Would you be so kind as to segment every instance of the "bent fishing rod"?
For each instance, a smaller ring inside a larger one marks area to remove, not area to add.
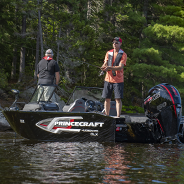
[[[100,69],[102,68],[93,64],[91,64],[87,62],[82,61],[78,61],[78,62],[82,62],[81,63],[93,66],[97,68],[101,68]],[[104,73],[104,71],[100,71],[99,76],[102,76]]]

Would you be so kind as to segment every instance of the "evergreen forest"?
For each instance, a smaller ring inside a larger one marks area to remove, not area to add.
[[[184,103],[184,0],[0,0],[0,52],[1,56],[0,67],[0,88],[5,89],[9,86],[17,85],[25,88],[30,86],[38,80],[35,72],[37,64],[41,59],[48,48],[52,49],[54,53],[54,59],[59,63],[61,79],[59,86],[68,94],[76,86],[92,86],[103,87],[104,75],[99,76],[100,68],[103,63],[106,52],[112,48],[112,38],[119,36],[122,40],[122,48],[128,55],[127,64],[124,68],[124,79],[125,83],[123,105],[133,105],[141,107],[149,89],[154,86],[161,83],[169,83],[177,88]],[[66,94],[63,98],[67,98]]]

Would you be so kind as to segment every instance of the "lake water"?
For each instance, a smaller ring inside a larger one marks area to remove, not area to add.
[[[33,142],[14,135],[16,134],[13,132],[0,133],[0,184],[8,184],[51,183],[75,183],[79,184],[88,183],[93,183],[104,184],[108,183],[112,184],[127,183],[138,183],[142,184],[146,183],[184,183],[184,145],[180,144],[150,144],[116,143],[109,143],[87,142],[83,143],[77,142],[66,143],[58,142]]]

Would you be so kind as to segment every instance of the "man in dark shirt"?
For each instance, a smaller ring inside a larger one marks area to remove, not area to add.
[[[58,64],[54,59],[53,61],[53,51],[50,49],[48,49],[45,54],[45,58],[44,56],[43,59],[38,63],[37,68],[38,84],[54,84],[54,80],[56,77],[56,85],[60,84],[59,83],[60,77],[59,71],[60,71]]]
[[[37,68],[38,85],[44,85],[44,84],[49,85],[53,85],[55,80],[55,84],[58,85],[59,83],[60,78],[60,74],[59,73],[60,69],[57,62],[54,60],[53,59],[53,51],[50,49],[48,49],[45,54],[45,57],[38,63]],[[41,99],[39,100],[43,101],[47,101],[52,92],[49,87],[50,86],[44,86],[41,88],[38,86],[40,88],[40,92],[38,93],[42,94],[42,88],[44,89],[44,92]],[[52,101],[56,101],[55,96],[54,94],[50,100]]]

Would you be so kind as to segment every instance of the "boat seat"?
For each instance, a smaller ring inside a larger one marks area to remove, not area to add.
[[[42,109],[42,105],[41,104],[33,103],[28,103],[27,105],[26,103],[23,109],[23,111],[37,111]]]
[[[58,104],[51,102],[47,103],[43,103],[43,106],[44,110],[49,111],[59,111],[59,107]]]
[[[112,116],[117,116],[116,107],[116,101],[111,101],[110,104],[110,110],[109,115]],[[106,114],[105,113],[105,109],[103,109],[102,113]]]
[[[50,102],[48,103],[43,102],[41,103],[31,103],[25,104],[24,109],[23,107],[23,111],[37,111],[41,110],[46,111],[59,111],[59,107],[58,104]]]
[[[63,112],[85,112],[85,101],[82,99],[76,99],[73,103],[69,105],[65,105],[63,108]]]

